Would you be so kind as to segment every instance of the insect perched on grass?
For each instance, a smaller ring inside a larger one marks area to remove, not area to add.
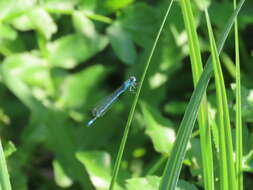
[[[133,76],[132,76],[127,80],[116,90],[109,96],[107,97],[100,103],[92,109],[92,114],[94,118],[90,120],[87,124],[87,126],[91,126],[95,121],[98,118],[104,115],[105,113],[109,108],[121,94],[125,92],[128,88],[132,91],[136,88],[136,78]]]

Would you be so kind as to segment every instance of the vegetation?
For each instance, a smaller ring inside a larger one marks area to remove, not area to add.
[[[130,0],[8,0],[0,2],[0,125],[1,132],[0,151],[0,190],[55,190],[59,189],[74,190],[137,190],[141,189],[156,190],[236,190],[251,189],[253,168],[253,88],[252,75],[253,49],[251,40],[253,29],[253,1],[245,0],[236,1],[218,0],[166,0],[155,1],[147,0],[138,1]],[[105,115],[97,119],[91,127],[87,127],[87,122],[93,118],[91,111],[96,104],[115,90],[131,76],[136,76],[138,85],[135,93],[128,91],[121,95]]]

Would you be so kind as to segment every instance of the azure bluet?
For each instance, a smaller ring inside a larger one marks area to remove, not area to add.
[[[87,124],[87,126],[91,126],[96,120],[98,118],[104,115],[105,113],[113,103],[117,100],[119,96],[123,93],[124,93],[129,87],[131,92],[136,86],[136,78],[133,76],[132,76],[127,80],[116,90],[109,96],[104,99],[103,101],[93,108],[92,112],[93,118]]]

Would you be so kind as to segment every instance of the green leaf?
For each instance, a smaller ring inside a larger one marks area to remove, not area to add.
[[[142,189],[151,190],[157,190],[158,186],[159,186],[160,178],[156,176],[148,176],[144,178],[138,177],[140,178],[133,178],[126,180],[126,184],[127,190],[138,190]]]
[[[3,37],[5,39],[14,40],[17,36],[17,32],[8,25],[4,24],[0,22],[0,41]]]
[[[5,125],[9,125],[10,123],[10,117],[5,113],[3,109],[0,108],[0,123]]]
[[[97,0],[90,0],[88,1],[81,1],[79,4],[79,9],[83,10],[94,11],[96,7],[97,3]]]
[[[4,84],[20,99],[20,101],[29,108],[37,111],[41,109],[42,107],[41,103],[36,99],[33,96],[30,89],[28,87],[17,75],[17,74],[13,68],[15,68],[16,64],[18,65],[19,63],[15,61],[14,62],[10,61],[13,59],[6,59],[4,63],[1,65],[0,69],[0,73],[3,79]],[[14,58],[13,60],[15,60],[15,55]]]
[[[84,35],[89,38],[93,38],[97,37],[98,34],[96,32],[95,27],[93,23],[90,19],[86,17],[84,13],[80,11],[74,11],[72,15],[73,24],[77,32],[78,32]]]
[[[88,102],[88,96],[90,93],[94,93],[92,89],[92,87],[96,85],[99,82],[97,81],[103,78],[103,73],[105,72],[105,68],[101,65],[94,65],[76,74],[71,75],[65,78],[65,80],[60,88],[62,89],[61,94],[61,96],[58,102],[58,105],[65,107],[72,108],[77,107],[77,108],[82,106],[83,104]],[[81,83],[79,82],[82,81]]]
[[[126,180],[126,184],[127,190],[138,190],[142,189],[151,190],[156,190],[158,189],[161,178],[156,176],[149,176],[145,177],[133,178]],[[181,180],[180,180],[177,187],[176,186],[176,190],[197,190],[197,188],[193,185],[185,181]]]
[[[16,18],[11,21],[12,25],[17,29],[21,31],[28,31],[34,29],[35,29],[34,25],[31,21],[31,20],[28,15],[29,14],[23,14]]]
[[[22,14],[14,19],[12,20],[12,24],[19,30],[24,31],[33,30],[37,30],[45,39],[49,40],[52,36],[57,30],[57,26],[54,22],[53,18],[50,15],[45,9],[41,8],[35,8],[33,9],[28,11],[24,14]]]
[[[44,2],[43,0],[43,5],[45,8],[47,10],[53,13],[66,13],[71,14],[74,9],[75,5],[77,5],[78,0],[70,0],[72,1],[66,0],[45,0]]]
[[[53,91],[52,82],[51,80],[49,67],[47,62],[44,60],[30,53],[24,53],[22,54],[16,54],[8,57],[4,62],[8,68],[9,70],[10,68],[12,73],[13,73],[22,80],[28,84],[32,86],[36,86],[45,89],[48,94],[51,94]]]
[[[165,127],[172,124],[170,121],[163,119],[163,122],[161,122],[161,116],[157,116],[151,112],[151,108],[146,105],[147,104],[142,103],[141,105],[142,111],[144,115],[144,118],[146,126],[145,132],[152,140],[152,142],[156,151],[165,154],[170,154],[172,147],[176,137],[176,133],[172,127]],[[158,114],[157,111],[156,114]]]
[[[253,150],[252,150],[246,154],[243,158],[243,170],[249,172],[253,173]],[[250,137],[252,138],[253,136],[253,132]]]
[[[78,7],[80,10],[85,10],[94,11],[96,7],[97,1],[98,0],[91,0],[87,1],[83,1],[79,2]]]
[[[94,151],[90,152],[77,152],[76,155],[77,159],[83,164],[88,172],[90,177],[93,184],[96,188],[98,190],[107,190],[109,186],[111,178],[111,164],[110,155],[105,152]],[[120,190],[121,188],[117,185],[116,184],[116,189]]]
[[[54,174],[55,180],[57,185],[63,188],[65,188],[70,187],[73,183],[73,181],[68,177],[64,171],[64,170],[60,164],[57,160],[54,160],[53,163]]]
[[[4,154],[6,158],[7,158],[13,154],[16,150],[16,148],[14,144],[10,141],[8,141],[6,145],[4,147]]]
[[[109,36],[109,38],[110,44],[111,44],[114,51],[121,61],[125,62],[123,63],[131,64],[135,63],[137,56],[137,54],[135,46],[128,33],[122,28],[120,24],[116,22],[108,28],[107,32]]]
[[[0,1],[0,20],[7,21],[12,20],[12,19],[21,15],[30,10],[35,6],[36,2],[36,0],[9,0],[7,1]]]
[[[147,48],[151,45],[155,36],[156,31],[155,28],[158,28],[159,18],[153,8],[144,3],[136,3],[133,5],[128,7],[127,9],[123,10],[123,12],[119,17],[118,21],[125,31],[128,31],[132,38],[136,43],[142,47]]]
[[[116,10],[124,7],[127,6],[133,2],[135,1],[133,0],[120,0],[122,1],[114,0],[105,0],[104,5],[107,9],[115,11]]]
[[[10,0],[8,1],[0,1],[0,20],[2,19],[7,15],[8,15],[12,7],[14,6],[15,0]]]
[[[79,62],[84,61],[92,57],[105,48],[108,42],[106,37],[102,36],[98,36],[97,38],[93,39],[88,38],[80,34],[74,34],[70,35],[67,35],[48,44],[47,47],[49,56],[49,60],[52,65],[52,66],[56,66],[66,68],[72,68],[76,66]]]
[[[37,8],[33,10],[28,14],[28,16],[30,20],[33,25],[33,27],[39,31],[46,39],[50,39],[53,34],[57,31],[57,27],[52,18],[48,13],[48,12],[41,8]]]

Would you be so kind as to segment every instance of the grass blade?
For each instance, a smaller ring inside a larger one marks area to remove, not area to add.
[[[182,165],[182,162],[186,151],[186,147],[191,135],[192,130],[197,116],[199,106],[206,89],[211,76],[212,76],[213,67],[211,63],[211,59],[209,56],[208,62],[206,66],[192,95],[189,103],[187,107],[182,121],[180,125],[176,141],[172,151],[171,156],[168,161],[166,165],[160,185],[158,190],[175,190],[176,186]],[[235,19],[245,1],[246,0],[241,0],[236,9],[231,16],[226,25],[218,42],[218,48],[219,54],[223,46]]]
[[[166,21],[172,5],[173,4],[173,0],[170,0],[170,2],[167,9],[164,17],[158,32],[155,40],[152,47],[148,58],[142,75],[139,84],[139,86],[136,93],[128,118],[124,132],[123,137],[121,141],[119,150],[114,167],[112,175],[112,179],[110,185],[109,190],[113,190],[114,185],[116,181],[118,173],[122,159],[123,154],[126,142],[130,128],[130,127],[134,113],[138,100],[142,86],[144,80],[148,69],[155,50],[157,44],[162,31]]]
[[[242,129],[242,122],[241,103],[241,90],[240,71],[240,64],[239,47],[238,26],[237,17],[235,20],[234,30],[235,32],[235,53],[236,73],[236,174],[238,185],[238,190],[243,190],[243,173],[242,169],[243,165],[242,161],[243,157],[243,147],[242,140],[243,136]],[[234,8],[236,8],[236,0],[234,0]]]
[[[11,190],[11,186],[8,172],[7,165],[5,158],[5,157],[2,146],[1,139],[0,142],[0,189],[9,190]]]
[[[213,162],[213,157],[211,139],[211,131],[210,126],[208,120],[208,108],[206,95],[204,93],[202,103],[199,109],[198,122],[199,123],[200,135],[201,152],[203,167],[203,172],[204,186],[206,190],[213,190],[214,188]],[[195,88],[203,70],[203,66],[201,57],[201,53],[195,24],[191,6],[190,1],[185,0],[181,0],[181,6],[185,25],[187,33],[190,52],[191,65],[194,84]]]
[[[220,170],[220,188],[224,190],[237,190],[237,182],[236,178],[235,171],[233,156],[233,148],[231,130],[229,114],[226,91],[222,70],[217,49],[214,37],[210,20],[207,10],[205,8],[205,12],[208,29],[209,36],[211,49],[212,59],[214,70],[215,81],[217,101],[218,108],[219,130],[219,158],[220,166],[219,164]]]

